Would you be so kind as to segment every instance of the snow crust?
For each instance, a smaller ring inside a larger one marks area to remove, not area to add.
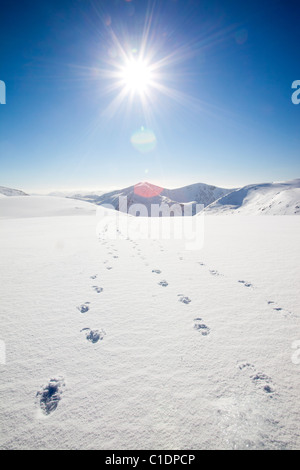
[[[0,251],[1,341],[6,345],[6,364],[0,363],[0,449],[299,449],[299,368],[293,347],[300,340],[299,257],[300,218],[295,217],[205,217],[205,242],[202,251],[187,251],[182,240],[103,240],[96,236],[97,217],[89,212],[92,205],[60,198],[1,198]]]

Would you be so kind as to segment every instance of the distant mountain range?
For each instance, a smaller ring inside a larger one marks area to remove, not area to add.
[[[170,208],[175,205],[191,205],[193,216],[196,212],[196,204],[202,204],[206,207],[216,200],[234,190],[227,189],[201,183],[199,183],[175,189],[168,189],[157,186],[147,182],[142,182],[132,186],[100,195],[91,194],[84,196],[76,196],[76,198],[86,201],[94,203],[98,205],[108,205],[112,206],[119,211],[120,198],[127,198],[127,210],[134,204],[143,204],[147,209],[149,216],[151,213],[151,207],[154,203],[158,205],[167,204]]]
[[[98,205],[108,205],[119,211],[120,198],[127,202],[127,208],[122,206],[121,210],[126,211],[134,204],[142,204],[147,210],[150,216],[152,204],[160,205],[165,204],[170,207],[176,205],[179,211],[174,211],[174,215],[181,215],[183,206],[189,206],[192,210],[193,216],[196,212],[196,204],[203,204],[205,215],[300,215],[300,178],[291,181],[248,185],[238,189],[222,188],[201,183],[194,184],[175,189],[166,189],[147,182],[143,182],[126,188],[106,193],[96,192],[89,193],[65,194],[65,198],[81,200]],[[19,196],[28,196],[25,192],[0,186],[0,198]],[[52,193],[52,197],[61,195],[64,193]]]
[[[76,191],[76,192],[72,191],[68,190],[70,191],[54,191],[47,194],[47,196],[62,197],[77,199],[82,199],[80,198],[87,199],[92,198],[96,196],[99,196],[105,193],[105,191],[100,191],[102,190],[97,191],[77,190]],[[36,194],[39,195],[41,194]]]

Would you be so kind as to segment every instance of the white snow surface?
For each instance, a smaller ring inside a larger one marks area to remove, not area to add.
[[[300,340],[299,257],[300,218],[295,217],[205,217],[205,242],[202,251],[185,251],[185,242],[170,240],[101,240],[96,235],[96,217],[75,209],[64,215],[63,201],[53,198],[23,198],[33,202],[31,217],[20,198],[13,198],[15,206],[5,208],[9,198],[1,200],[0,214],[5,214],[0,223],[1,265],[0,283],[1,307],[1,341],[6,345],[6,364],[0,363],[0,449],[299,449],[299,384],[300,364],[292,358],[296,351],[291,346]]]
[[[15,218],[21,218],[44,217],[56,216],[85,215],[95,214],[97,208],[89,203],[77,200],[48,196],[31,196],[29,197],[15,196],[13,197],[0,199],[0,219]]]
[[[234,191],[222,197],[205,208],[205,212],[211,215],[227,215],[231,214],[254,215],[300,215],[300,179],[296,179],[291,181],[279,183],[269,183],[253,185],[249,185]]]

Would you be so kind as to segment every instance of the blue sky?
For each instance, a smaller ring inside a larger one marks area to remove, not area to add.
[[[259,182],[300,178],[300,106],[292,105],[292,81],[300,79],[299,47],[300,43],[300,6],[294,1],[221,1],[163,0],[159,1],[133,0],[61,0],[25,1],[3,0],[1,4],[0,27],[1,46],[0,55],[0,79],[6,82],[6,105],[0,105],[0,185],[38,192],[65,189],[107,189],[126,186],[146,180],[156,184],[172,187],[201,182],[230,187]],[[139,94],[125,96],[123,102],[114,110],[111,105],[122,89],[109,89],[116,81],[113,71],[123,63],[121,51],[138,56],[144,43],[145,47],[144,58],[152,63],[164,61],[155,78],[158,86],[163,85],[166,93],[148,86],[148,103],[144,105]],[[132,136],[143,128],[155,136],[155,145],[141,150],[132,144]],[[150,27],[145,38],[145,24]]]

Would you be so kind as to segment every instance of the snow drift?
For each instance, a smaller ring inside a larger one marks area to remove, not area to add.
[[[96,207],[86,202],[73,200],[64,198],[45,196],[32,196],[28,197],[18,196],[13,197],[6,197],[0,198],[0,219],[22,218],[39,217],[69,216],[72,215],[87,215],[96,214]]]

